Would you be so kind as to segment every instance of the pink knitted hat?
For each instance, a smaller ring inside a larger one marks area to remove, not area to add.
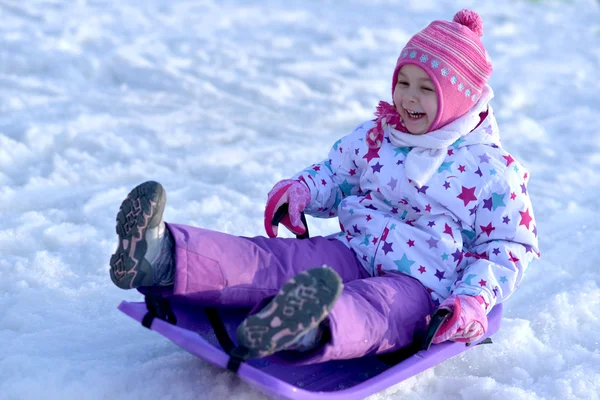
[[[474,105],[481,95],[484,86],[491,75],[492,69],[491,61],[480,39],[483,34],[483,23],[479,15],[474,11],[463,9],[455,15],[452,22],[437,20],[412,37],[402,51],[399,57],[393,74],[392,95],[396,86],[399,68],[407,64],[413,64],[425,70],[435,86],[438,99],[438,109],[437,114],[431,126],[430,131],[440,128],[463,115]]]

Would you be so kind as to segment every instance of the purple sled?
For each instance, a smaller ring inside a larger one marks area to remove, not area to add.
[[[406,356],[403,360],[393,365],[375,356],[349,360],[331,361],[325,363],[303,366],[278,364],[268,359],[256,359],[243,362],[237,372],[240,378],[254,388],[277,399],[328,400],[344,400],[361,399],[383,390],[467,350],[470,346],[456,342],[445,342]],[[221,368],[226,368],[230,357],[221,347],[203,308],[186,304],[175,303],[171,305],[177,320],[176,326],[159,318],[152,320],[150,329],[164,336],[188,352]],[[235,331],[239,323],[246,317],[249,309],[219,309],[222,321],[230,337],[235,338]],[[118,307],[121,311],[141,323],[147,312],[146,304],[142,302],[123,302]],[[488,315],[488,332],[478,343],[497,332],[500,327],[502,306],[498,304]]]

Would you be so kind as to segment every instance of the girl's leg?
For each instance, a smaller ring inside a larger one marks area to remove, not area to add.
[[[287,352],[274,355],[284,361],[305,364],[317,363],[337,359],[357,358],[369,355],[391,352],[412,345],[415,334],[424,334],[427,325],[426,318],[436,309],[426,289],[418,280],[403,274],[389,274],[382,276],[352,281],[345,284],[342,294],[335,304],[327,320],[330,331],[330,341],[312,353]]]
[[[334,269],[345,282],[367,277],[367,273],[350,249],[336,239],[317,237],[302,240],[279,238],[270,239],[263,237],[246,238],[184,225],[166,224],[174,238],[175,278],[174,295],[193,301],[199,301],[207,305],[253,306],[265,299],[275,295],[284,283],[299,272],[325,264]]]

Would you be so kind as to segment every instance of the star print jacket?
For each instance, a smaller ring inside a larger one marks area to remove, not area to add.
[[[539,256],[536,225],[527,187],[529,175],[526,169],[501,147],[498,130],[493,111],[489,108],[487,116],[476,129],[464,136],[448,148],[446,158],[434,176],[420,188],[405,177],[403,163],[410,149],[392,146],[386,131],[384,143],[377,153],[369,152],[365,137],[373,122],[366,122],[335,143],[327,160],[309,167],[295,176],[309,187],[312,199],[304,212],[316,217],[338,217],[342,229],[337,238],[355,251],[365,269],[373,276],[389,273],[404,273],[416,278],[427,288],[436,305],[451,294],[482,295],[488,310],[505,299],[517,288],[532,260]]]

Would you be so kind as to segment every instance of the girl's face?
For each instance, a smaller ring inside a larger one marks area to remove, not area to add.
[[[424,134],[428,132],[436,116],[438,108],[438,100],[436,91],[433,83],[426,72],[418,66],[410,64],[406,64],[399,69],[398,78],[393,97],[395,106],[402,118],[408,131],[413,134],[417,135]]]

